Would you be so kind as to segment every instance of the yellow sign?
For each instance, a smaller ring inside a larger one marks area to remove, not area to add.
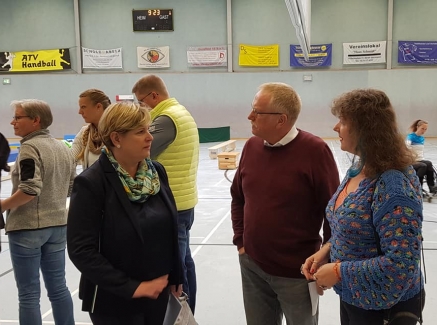
[[[240,44],[239,59],[239,66],[279,66],[279,45],[251,46],[253,45]]]
[[[63,49],[45,50],[29,52],[0,52],[0,71],[19,72],[48,71],[51,70],[58,70],[71,69],[71,64],[69,50],[70,49],[67,48]]]

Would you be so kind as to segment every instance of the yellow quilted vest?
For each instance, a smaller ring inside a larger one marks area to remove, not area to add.
[[[174,122],[176,129],[176,139],[155,159],[164,166],[168,175],[170,187],[174,195],[178,211],[194,208],[198,201],[196,181],[199,157],[199,139],[197,126],[193,118],[184,106],[180,105],[175,98],[170,98],[158,104],[151,112],[152,121],[162,115],[168,116]]]

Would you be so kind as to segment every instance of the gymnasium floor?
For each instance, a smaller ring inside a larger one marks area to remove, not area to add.
[[[201,144],[199,172],[198,176],[199,202],[196,208],[196,218],[191,234],[191,248],[196,264],[198,283],[198,292],[196,312],[196,319],[200,325],[241,325],[245,324],[237,250],[232,244],[232,232],[230,216],[230,201],[229,187],[235,171],[226,172],[217,169],[217,160],[209,159],[207,148],[215,144]],[[427,281],[426,288],[427,294],[424,315],[424,324],[436,324],[437,310],[433,309],[437,304],[437,197],[432,203],[424,202],[424,220],[423,227]],[[18,309],[17,292],[13,276],[8,247],[7,238],[2,230],[2,242],[3,250],[0,256],[0,324],[18,324]],[[329,289],[320,299],[319,325],[339,325],[339,301],[337,295]],[[73,297],[76,325],[91,325],[88,315],[81,311],[81,303],[77,296],[79,279],[79,273],[69,260],[66,267],[68,285]],[[350,158],[339,149],[339,141],[327,140],[335,156],[342,177],[350,164]],[[42,288],[41,310],[43,317],[43,324],[54,324],[50,304]],[[426,157],[437,163],[437,139],[427,139]],[[1,198],[7,197],[11,190],[10,180],[2,181]],[[236,150],[241,151],[245,141],[238,141]]]

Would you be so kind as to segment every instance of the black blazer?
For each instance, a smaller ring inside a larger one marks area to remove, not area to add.
[[[70,203],[67,227],[67,240],[69,257],[82,274],[79,289],[79,296],[83,301],[82,310],[87,311],[110,311],[114,313],[127,311],[138,312],[143,311],[143,306],[149,299],[145,298],[133,299],[133,294],[141,282],[156,278],[156,265],[151,265],[144,257],[144,246],[139,221],[134,216],[133,209],[116,172],[106,155],[102,154],[97,162],[76,177],[73,187]],[[169,275],[169,284],[179,285],[183,282],[178,244],[177,213],[176,205],[168,183],[168,179],[164,167],[157,162],[153,163],[159,174],[161,188],[158,194],[170,210],[173,223],[173,241],[171,242],[173,254],[172,269]],[[153,200],[156,196],[151,196],[148,200]]]

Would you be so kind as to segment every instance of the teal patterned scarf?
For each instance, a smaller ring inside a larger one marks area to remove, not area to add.
[[[130,176],[130,174],[125,171],[117,161],[110,150],[103,146],[102,151],[107,157],[117,172],[130,201],[134,202],[143,203],[148,199],[150,195],[154,195],[159,192],[160,188],[159,176],[150,158],[146,158],[145,160],[141,161],[135,176],[135,179]]]

